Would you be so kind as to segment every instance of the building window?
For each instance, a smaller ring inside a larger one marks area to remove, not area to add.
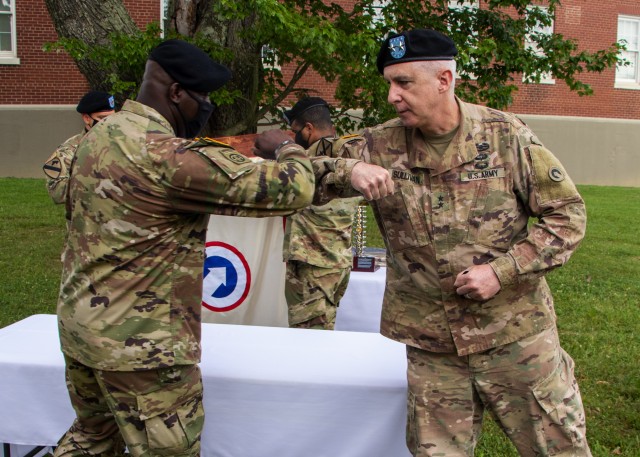
[[[160,0],[160,20],[161,38],[165,38],[165,24],[168,18],[168,9],[169,5],[168,0]]]
[[[14,0],[0,0],[0,65],[15,65],[20,63],[17,57],[15,13],[15,9]]]
[[[456,13],[468,15],[476,15],[479,7],[479,0],[449,0],[448,5],[448,9]],[[471,80],[477,79],[476,75],[465,70],[462,65],[458,64],[457,69],[458,76],[466,76]],[[476,31],[472,31],[468,43],[474,47],[478,40],[478,34]],[[475,64],[476,60],[474,57],[470,57],[470,65]],[[451,23],[448,28],[451,32]]]
[[[616,87],[625,87],[640,88],[640,17],[626,16],[619,16],[618,21],[618,34],[617,36],[618,42],[622,42],[626,45],[626,50],[621,52],[620,56],[629,64],[625,65],[618,65],[616,71]]]
[[[525,48],[531,50],[535,55],[544,56],[544,51],[539,48],[537,44],[532,38],[535,35],[552,35],[554,30],[554,22],[552,18],[550,25],[544,25],[537,23],[527,35],[525,39]],[[539,83],[544,84],[555,84],[555,80],[551,72],[545,72],[540,75],[540,79]],[[523,75],[523,82],[528,83],[532,83],[536,82],[534,75]],[[546,13],[549,8],[536,6],[527,9],[531,9],[535,8],[541,10]]]
[[[389,0],[374,0],[371,5],[374,11],[374,15],[371,21],[375,24],[378,23],[382,23],[384,19],[384,9],[388,6]]]

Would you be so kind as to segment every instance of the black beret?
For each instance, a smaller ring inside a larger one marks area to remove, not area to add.
[[[97,91],[90,91],[83,96],[77,105],[76,110],[78,113],[89,114],[97,112],[108,111],[115,110],[115,101],[113,96],[107,92]]]
[[[388,36],[382,45],[377,57],[377,68],[382,75],[385,66],[404,62],[432,60],[452,60],[457,54],[457,50],[454,42],[447,36],[437,31],[429,29],[417,29]]]
[[[175,81],[185,88],[198,92],[207,93],[218,89],[231,79],[232,73],[227,67],[212,60],[210,56],[194,45],[178,39],[171,39],[161,43],[150,52],[149,59],[158,63],[169,75]]]
[[[290,110],[285,110],[283,114],[284,120],[290,125],[298,117],[307,110],[315,107],[324,106],[328,109],[329,107],[328,103],[323,99],[319,97],[305,97],[297,102]]]

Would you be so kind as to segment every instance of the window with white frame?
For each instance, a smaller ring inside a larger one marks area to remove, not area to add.
[[[531,37],[536,34],[543,35],[552,35],[554,30],[554,23],[553,19],[549,25],[536,24],[525,39],[525,48],[532,50],[533,53],[540,56],[545,56],[544,51],[540,49],[535,41]],[[550,72],[541,73],[540,82],[542,84],[555,84],[555,80],[553,76]],[[528,83],[535,82],[530,75],[523,75],[523,82]],[[547,12],[547,7],[536,6],[528,8],[529,9],[536,8]]]
[[[383,19],[384,8],[388,5],[389,1],[390,0],[374,0],[372,3],[372,7],[374,11],[373,22],[376,23],[381,22]]]
[[[616,87],[627,86],[640,87],[640,17],[628,16],[619,16],[618,21],[618,34],[617,36],[618,42],[624,42],[626,50],[621,52],[620,57],[624,58],[628,65],[618,65],[616,71]]]
[[[168,0],[160,0],[160,21],[161,37],[164,38],[165,34],[165,25],[166,21],[168,18],[168,10],[169,4]]]
[[[19,59],[17,58],[15,10],[14,0],[0,0],[0,64],[20,64]]]
[[[454,10],[462,12],[467,12],[470,14],[476,14],[475,10],[479,9],[479,0],[449,0],[448,7],[450,10]],[[469,79],[475,80],[476,76],[471,73],[466,73],[459,65],[457,68],[457,72],[462,75],[468,74]],[[473,31],[470,43],[477,41],[477,32]],[[473,63],[476,60],[472,58],[471,62]]]

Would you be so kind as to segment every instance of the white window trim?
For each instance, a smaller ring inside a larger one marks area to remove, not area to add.
[[[261,55],[262,66],[266,70],[281,70],[279,59],[275,51],[268,45],[263,45],[260,51]],[[275,58],[273,63],[267,63],[265,55],[269,53],[275,54]]]
[[[161,0],[159,1],[160,13],[160,24],[161,38],[165,38],[165,22],[167,18],[168,8],[168,0]]]
[[[448,0],[448,8],[451,9],[463,10],[466,9],[471,10],[475,10],[479,9],[479,0]],[[470,80],[477,80],[477,75],[470,73],[465,75],[468,76]],[[457,68],[457,73],[456,78],[460,78],[461,70],[459,66]]]
[[[640,16],[622,15],[618,15],[618,35],[620,28],[620,19],[637,22],[638,24],[638,42],[639,40],[638,50],[633,51],[637,53],[636,66],[636,75],[635,80],[631,79],[623,79],[618,77],[618,73],[617,68],[615,77],[614,88],[623,89],[640,90]],[[618,36],[618,42],[620,39]]]
[[[554,85],[556,81],[552,74],[549,72],[542,74],[540,80],[537,84]],[[552,34],[555,28],[555,19],[553,19],[548,31],[538,28],[532,32],[536,33],[543,33]],[[525,37],[525,47],[529,49],[533,49],[537,55],[544,55],[544,53],[540,51],[535,49],[532,43]],[[527,76],[523,74],[523,83],[528,84],[534,84],[528,80]],[[535,6],[529,7],[526,9],[534,8],[538,8],[544,10],[549,10],[546,6]]]
[[[0,65],[20,65],[20,60],[17,55],[17,34],[16,23],[15,4],[15,0],[9,0],[9,13],[11,16],[10,26],[11,32],[11,43],[12,51],[0,51]]]
[[[371,5],[375,12],[374,16],[372,20],[374,24],[382,21],[383,19],[383,10],[388,6],[389,0],[374,0]]]

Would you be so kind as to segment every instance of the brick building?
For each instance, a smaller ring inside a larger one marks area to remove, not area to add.
[[[640,119],[640,3],[636,0],[613,0],[606,3],[582,0],[564,0],[554,19],[553,30],[569,38],[575,38],[582,48],[592,51],[609,46],[621,37],[625,37],[629,44],[626,56],[635,65],[617,70],[612,69],[599,74],[586,75],[581,78],[591,85],[595,92],[594,96],[580,97],[569,90],[563,82],[549,81],[539,84],[520,84],[514,103],[508,110],[521,114],[531,114],[629,119]],[[0,105],[74,105],[89,86],[70,58],[63,54],[46,53],[41,50],[44,43],[56,41],[57,37],[43,0],[0,0]],[[133,18],[140,27],[159,18],[164,0],[123,0]],[[316,89],[320,95],[333,102],[332,88],[316,75],[308,75],[302,82],[304,86]]]

